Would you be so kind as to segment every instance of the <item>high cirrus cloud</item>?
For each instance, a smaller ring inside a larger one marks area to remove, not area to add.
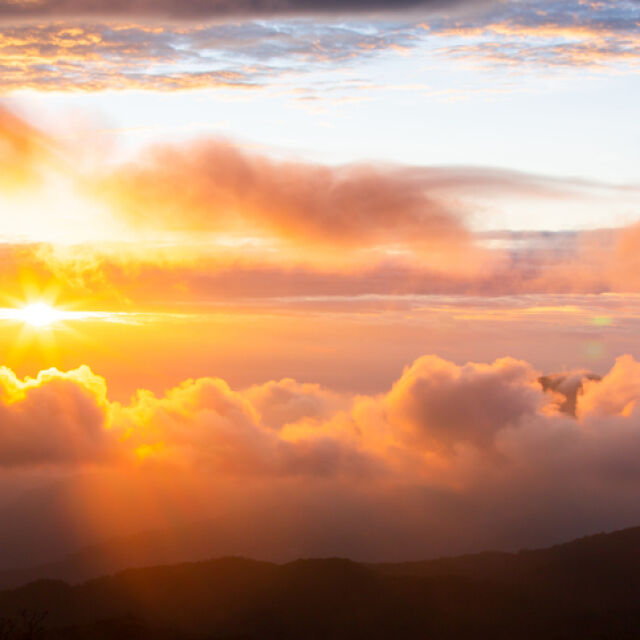
[[[292,73],[298,77],[313,68],[321,69],[374,56],[386,51],[413,48],[424,31],[420,26],[376,24],[364,30],[361,23],[338,24],[331,21],[319,24],[298,21],[278,22],[261,21],[245,23],[228,22],[200,25],[91,23],[13,24],[1,27],[0,50],[0,92],[28,88],[43,90],[79,89],[89,91],[134,89],[173,90],[200,88],[258,88],[270,86],[279,79],[285,83]],[[340,88],[356,90],[362,82],[340,83]]]
[[[541,2],[537,0],[529,0],[522,2],[506,2],[490,5],[479,20],[477,16],[446,18],[439,18],[429,23],[431,33],[449,39],[439,51],[446,56],[483,62],[489,66],[517,66],[521,69],[535,67],[587,67],[593,69],[610,64],[629,65],[632,70],[636,67],[640,52],[637,29],[640,7],[636,1],[616,0],[604,2],[585,2],[578,0],[566,2]]]
[[[322,2],[264,1],[153,2],[61,1],[48,0],[41,2],[0,2],[0,93],[28,88],[42,91],[71,89],[89,91],[144,89],[171,91],[197,88],[256,89],[277,84],[289,87],[293,100],[313,100],[362,96],[385,87],[344,77],[337,83],[322,84],[304,77],[315,70],[355,65],[374,56],[416,50],[422,56],[426,47],[433,59],[472,60],[491,67],[516,65],[520,68],[573,67],[635,69],[640,50],[636,26],[640,12],[637,3],[621,1],[601,3],[521,1],[517,2],[434,0]],[[288,84],[292,76],[297,79],[295,87]],[[312,15],[313,21],[299,18]]]
[[[469,60],[493,67],[546,68],[636,68],[640,48],[636,26],[640,12],[636,3],[622,1],[601,3],[524,1],[520,2],[433,0],[323,2],[211,0],[207,2],[180,2],[176,0],[119,2],[70,0],[66,1],[18,2],[0,2],[0,93],[23,89],[96,91],[138,89],[173,91],[198,88],[237,89],[259,89],[277,84],[289,88],[293,99],[304,101],[362,97],[385,87],[355,78],[320,85],[314,78],[305,79],[311,71],[351,67],[374,56],[415,50],[422,56],[426,48],[434,59]],[[313,21],[299,18],[312,15]]]

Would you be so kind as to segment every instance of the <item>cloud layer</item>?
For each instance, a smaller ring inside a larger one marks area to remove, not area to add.
[[[469,363],[462,367],[434,356],[424,356],[407,368],[388,392],[375,396],[348,396],[288,379],[236,391],[216,377],[189,380],[161,395],[142,390],[128,403],[110,402],[105,381],[85,367],[71,372],[44,371],[35,379],[21,380],[5,368],[0,376],[2,426],[0,457],[1,474],[24,472],[52,475],[75,473],[84,497],[71,510],[74,519],[91,518],[95,527],[118,512],[103,504],[106,479],[118,473],[121,479],[108,490],[117,501],[119,483],[133,495],[146,494],[144,512],[156,526],[157,513],[168,513],[181,503],[178,524],[240,511],[245,522],[259,523],[263,513],[250,498],[262,494],[278,504],[274,517],[282,524],[282,534],[314,530],[326,516],[327,500],[334,504],[332,521],[321,526],[353,543],[354,530],[369,537],[368,553],[409,557],[480,544],[518,544],[568,535],[581,527],[612,526],[635,517],[640,483],[635,462],[640,451],[638,412],[640,397],[640,363],[623,355],[600,381],[586,372],[565,372],[564,382],[551,385],[528,363],[506,357],[489,364]],[[377,531],[363,531],[347,513],[350,507],[380,527]],[[403,531],[409,535],[402,552],[390,553],[389,543]],[[123,497],[119,525],[130,517],[141,527]],[[283,540],[264,541],[264,555],[269,555]],[[172,479],[171,499],[159,483],[169,475]],[[309,545],[328,545],[310,532]],[[518,534],[518,522],[529,527],[528,535]],[[575,411],[567,410],[567,401],[575,402]],[[4,533],[14,525],[5,520]],[[482,530],[491,522],[492,534]]]
[[[247,16],[273,16],[291,14],[343,14],[353,12],[395,12],[409,9],[450,8],[465,4],[464,0],[253,0],[128,0],[124,2],[115,3],[104,0],[44,0],[36,2],[16,2],[12,0],[3,0],[0,4],[0,16],[11,17],[59,17],[96,15],[101,16],[115,16],[128,18],[138,16],[151,16],[167,18],[194,19]]]
[[[362,69],[358,64],[375,56],[397,52],[411,53],[430,66],[450,59],[492,68],[518,66],[519,70],[589,68],[636,69],[640,51],[637,29],[640,11],[637,3],[621,1],[597,3],[573,2],[464,2],[417,0],[402,2],[303,2],[78,2],[0,2],[0,92],[24,89],[93,91],[139,89],[170,91],[198,88],[259,88],[277,86],[290,92],[293,99],[312,100],[334,93],[355,98],[386,87],[358,75],[321,85],[312,73],[332,69]],[[426,84],[414,88],[424,93]]]
[[[325,23],[313,24],[302,20],[282,23],[226,23],[188,27],[170,24],[66,23],[15,25],[0,26],[0,67],[2,74],[1,91],[29,88],[39,90],[57,90],[80,89],[86,91],[146,89],[164,91],[204,88],[256,89],[300,79],[311,69],[322,70],[350,63],[355,59],[363,60],[387,51],[410,48],[424,32],[420,27],[404,24]]]
[[[106,381],[85,367],[65,373],[52,369],[22,380],[6,367],[0,370],[0,395],[3,415],[0,460],[2,465],[33,465],[132,464],[152,459],[233,474],[361,474],[364,469],[376,470],[406,456],[426,456],[420,467],[408,471],[430,474],[434,470],[428,459],[438,459],[437,465],[454,463],[465,446],[482,456],[491,451],[505,434],[516,434],[521,427],[539,423],[542,433],[555,424],[593,424],[604,418],[632,423],[640,393],[640,365],[630,356],[621,357],[602,379],[585,372],[543,377],[528,363],[505,357],[490,364],[468,363],[462,367],[435,356],[424,356],[408,366],[390,390],[381,396],[351,396],[338,394],[314,384],[301,384],[289,378],[235,391],[223,380],[214,378],[190,379],[161,396],[141,390],[128,405],[109,401]],[[575,410],[566,409],[567,398],[574,403]],[[400,465],[394,471],[401,476],[407,471]]]
[[[333,166],[292,159],[284,160],[216,139],[150,148],[128,163],[109,162],[89,149],[71,150],[6,110],[0,113],[0,206],[17,214],[5,217],[0,225],[3,259],[0,277],[5,295],[19,300],[26,276],[42,287],[49,282],[71,299],[92,298],[96,310],[118,310],[124,302],[134,309],[195,307],[232,300],[314,296],[413,295],[441,294],[484,295],[626,292],[638,291],[636,255],[640,239],[637,224],[617,229],[547,233],[476,231],[503,210],[524,207],[527,217],[534,206],[563,213],[572,208],[580,217],[596,210],[635,212],[639,204],[640,190],[635,185],[616,185],[477,167],[416,167],[367,163]]]

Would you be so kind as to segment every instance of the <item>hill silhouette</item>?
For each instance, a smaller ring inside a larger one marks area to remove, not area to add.
[[[640,527],[612,533],[596,535],[546,549],[508,553],[486,553],[421,562],[365,565],[341,559],[300,560],[282,565],[239,558],[224,558],[210,561],[128,570],[73,586],[60,581],[45,580],[0,593],[0,637],[4,639],[29,637],[89,639],[134,638],[184,639],[193,638],[451,638],[560,638],[638,638],[640,634]],[[37,621],[33,629],[27,629],[29,620]]]

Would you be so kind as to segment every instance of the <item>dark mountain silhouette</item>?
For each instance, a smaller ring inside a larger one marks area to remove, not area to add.
[[[191,526],[141,532],[133,535],[114,538],[67,555],[59,561],[40,564],[26,568],[5,570],[0,571],[0,589],[14,588],[40,579],[60,580],[75,583],[130,568],[162,564],[173,564],[197,560],[202,558],[229,555],[243,546],[236,537],[235,541],[228,531],[216,523],[210,522]],[[245,551],[249,556],[253,549],[249,548]]]
[[[364,565],[341,559],[301,560],[281,565],[237,558],[129,570],[74,586],[58,581],[40,581],[0,594],[0,638],[72,638],[76,639],[155,638],[170,640],[193,638],[418,638],[591,639],[640,637],[640,527],[608,534],[592,536],[546,549],[511,553],[487,553],[421,562]],[[37,628],[27,629],[30,619]]]

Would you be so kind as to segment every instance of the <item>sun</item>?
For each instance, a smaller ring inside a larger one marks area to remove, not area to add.
[[[84,320],[102,320],[114,317],[113,313],[105,312],[70,310],[67,306],[55,306],[49,301],[33,299],[29,302],[23,301],[15,301],[13,307],[0,307],[0,321],[5,320],[21,323],[27,327],[44,330],[49,330],[54,325],[66,325],[67,321],[72,322]],[[65,331],[70,331],[69,327],[65,326]]]
[[[35,286],[25,287],[24,295],[20,297],[4,296],[8,306],[0,306],[0,330],[17,331],[14,335],[11,349],[5,356],[6,361],[21,362],[27,353],[31,353],[34,349],[52,366],[57,366],[59,359],[59,342],[60,338],[85,341],[91,340],[76,325],[82,321],[116,321],[118,316],[111,312],[85,311],[74,309],[74,306],[83,304],[86,300],[79,300],[74,303],[58,301],[57,290],[52,287],[42,290]]]
[[[38,302],[27,305],[21,309],[17,310],[16,314],[17,318],[33,327],[46,327],[51,325],[64,317],[64,314],[45,302]]]

